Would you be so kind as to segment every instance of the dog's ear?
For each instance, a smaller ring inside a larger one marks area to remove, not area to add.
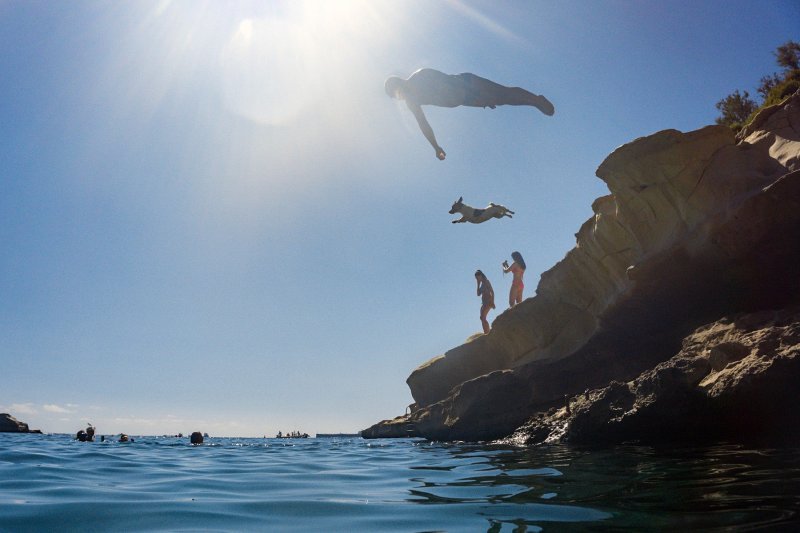
[[[462,203],[463,199],[463,198],[461,195],[458,200],[458,203]]]

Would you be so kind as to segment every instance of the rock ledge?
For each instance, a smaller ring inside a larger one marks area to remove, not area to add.
[[[9,414],[5,413],[0,413],[0,433],[4,432],[9,433],[41,433],[41,430],[30,430],[28,424],[25,423],[18,420]]]

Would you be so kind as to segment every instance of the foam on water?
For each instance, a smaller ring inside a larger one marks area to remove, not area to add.
[[[724,530],[731,527],[778,529],[800,528],[800,449],[756,450],[733,446],[662,450],[631,446],[600,450],[554,446],[525,449],[493,446],[441,444],[410,440],[314,439],[291,440],[210,438],[202,446],[190,446],[187,439],[136,437],[134,443],[103,442],[81,443],[66,435],[28,435],[0,434],[0,531],[134,530],[139,531],[472,531],[609,530]]]

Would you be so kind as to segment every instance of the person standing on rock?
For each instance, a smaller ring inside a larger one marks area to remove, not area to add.
[[[487,317],[489,311],[495,308],[494,299],[494,294],[492,285],[481,270],[476,270],[475,275],[477,286],[477,295],[481,297],[482,303],[480,310],[480,318],[483,328],[484,334],[488,334],[490,330],[490,326]]]
[[[403,100],[414,116],[423,134],[434,149],[438,159],[445,160],[446,154],[438,144],[433,131],[420,106],[429,105],[451,108],[461,106],[492,108],[501,105],[524,106],[534,106],[547,116],[554,115],[554,105],[542,95],[537,95],[519,87],[507,87],[470,73],[464,73],[456,75],[449,75],[433,69],[425,68],[416,71],[407,80],[393,75],[385,81],[385,91],[389,97]]]
[[[510,266],[506,260],[502,263],[504,273],[510,272],[513,274],[513,278],[509,296],[509,307],[513,307],[522,301],[523,297],[523,291],[524,287],[523,278],[526,267],[525,263],[521,255],[517,250],[511,254],[513,262]]]

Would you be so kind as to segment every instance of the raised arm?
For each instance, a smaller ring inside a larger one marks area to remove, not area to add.
[[[406,104],[407,106],[414,116],[424,136],[435,150],[437,158],[444,161],[446,155],[443,149],[437,143],[434,133],[423,112],[421,106],[406,100]]]

